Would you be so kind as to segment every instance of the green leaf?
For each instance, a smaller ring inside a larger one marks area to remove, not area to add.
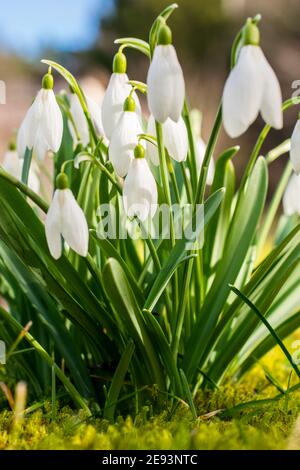
[[[113,258],[109,258],[104,267],[103,272],[103,281],[106,294],[112,305],[115,316],[115,320],[124,338],[129,339],[128,336],[133,338],[140,353],[144,359],[145,363],[148,367],[149,373],[149,380],[158,384],[163,390],[165,387],[165,379],[162,373],[161,366],[156,350],[149,337],[144,319],[139,308],[135,295],[131,287],[131,284],[126,275],[119,262]]]
[[[180,373],[184,391],[185,397],[189,405],[191,412],[192,415],[194,419],[197,419],[197,413],[194,402],[192,396],[187,379],[185,374],[183,370],[181,369],[180,368]]]
[[[89,397],[94,396],[94,391],[87,369],[79,351],[63,322],[63,318],[58,311],[57,306],[49,296],[42,285],[37,281],[23,263],[5,246],[1,242],[0,247],[0,254],[7,268],[15,278],[17,282],[18,288],[22,290],[38,314],[38,320],[41,324],[50,334],[62,356],[65,360],[68,367],[71,371],[74,381],[78,389],[84,396]]]
[[[291,356],[289,352],[281,340],[262,313],[259,310],[243,293],[236,288],[230,284],[230,289],[244,301],[252,310],[266,327],[271,334],[275,340],[277,344],[285,355],[288,361],[298,377],[300,379],[300,372],[297,366],[293,361]]]
[[[36,340],[29,332],[24,334],[24,337],[29,344],[35,349],[37,353],[49,366],[49,367],[53,368],[56,375],[61,381],[74,401],[75,404],[86,411],[90,417],[91,413],[85,401],[81,396],[73,385],[68,378],[52,359],[47,352]],[[19,324],[17,320],[8,312],[1,307],[0,308],[0,317],[10,325],[15,331],[19,333],[23,332],[23,326]]]
[[[173,274],[180,264],[187,256],[187,244],[195,242],[214,213],[217,209],[224,195],[224,190],[220,189],[207,200],[204,205],[204,218],[201,218],[201,223],[194,232],[193,238],[190,241],[183,238],[178,240],[173,249],[172,249],[166,262],[157,276],[144,305],[144,309],[148,310],[152,310],[155,306],[171,278]],[[189,228],[193,227],[202,210],[201,206],[197,211],[189,225]]]
[[[210,289],[204,301],[201,313],[193,329],[193,332],[188,342],[184,357],[183,368],[185,370],[188,380],[194,374],[197,367],[202,368],[202,364],[205,359],[203,354],[216,325],[230,291],[228,284],[234,282],[244,262],[247,252],[255,234],[256,228],[264,206],[267,189],[267,173],[266,164],[263,158],[259,158],[249,178],[248,183],[240,199],[240,203],[236,209],[231,222],[225,244],[226,248]]]
[[[129,341],[124,351],[117,368],[114,374],[112,382],[110,387],[108,393],[105,404],[103,418],[110,421],[114,420],[115,411],[119,395],[124,382],[125,376],[128,370],[132,357],[135,347],[133,341]]]
[[[231,159],[235,156],[240,147],[236,146],[228,149],[217,160],[214,179],[211,189],[211,194],[218,190],[218,189],[225,186],[225,195],[219,207],[213,216],[209,224],[205,233],[205,238],[206,242],[204,246],[204,255],[207,268],[215,266],[222,254],[224,247],[225,240],[230,221],[235,185],[235,171]]]
[[[137,283],[135,278],[128,266],[112,243],[106,238],[97,236],[96,230],[89,231],[93,237],[100,248],[104,252],[107,257],[111,258],[115,258],[119,263],[123,269],[132,286],[139,304],[144,301],[144,296],[140,288]]]

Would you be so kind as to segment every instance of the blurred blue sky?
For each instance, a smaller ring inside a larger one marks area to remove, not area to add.
[[[112,0],[6,0],[1,2],[0,11],[0,49],[28,55],[32,58],[39,54],[43,48],[49,47],[69,51],[83,49],[92,44],[96,37],[98,31],[99,17],[107,14],[112,7]]]

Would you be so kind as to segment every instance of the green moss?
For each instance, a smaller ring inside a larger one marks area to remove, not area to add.
[[[85,418],[84,413],[65,408],[59,412],[56,421],[52,422],[48,414],[40,410],[24,418],[23,423],[16,428],[13,424],[13,412],[4,411],[0,416],[0,449],[153,449],[285,449],[288,445],[288,440],[300,409],[300,393],[295,393],[288,401],[284,398],[275,404],[267,406],[258,410],[249,409],[233,419],[223,420],[216,416],[210,418],[201,414],[205,409],[206,413],[237,402],[238,396],[230,385],[217,392],[198,398],[198,411],[201,417],[196,421],[192,420],[189,410],[184,407],[179,408],[174,416],[170,419],[166,413],[151,418],[145,411],[138,416],[134,423],[131,417],[123,418],[119,417],[116,424],[111,424],[104,420],[96,419],[89,422]]]
[[[195,402],[199,418],[195,421],[187,407],[181,404],[170,418],[171,407],[155,417],[151,415],[151,408],[145,407],[135,418],[119,416],[115,425],[103,419],[86,419],[84,412],[73,410],[67,407],[60,409],[55,420],[51,421],[51,407],[48,402],[38,411],[26,415],[22,423],[14,424],[13,412],[3,411],[0,415],[0,449],[102,449],[106,450],[121,449],[270,449],[300,448],[300,422],[297,418],[300,412],[300,391],[282,397],[279,401],[259,407],[247,407],[230,419],[221,419],[218,410],[230,408],[238,404],[253,400],[257,400],[275,396],[279,393],[272,384],[266,380],[265,369],[271,370],[273,377],[286,389],[289,379],[290,369],[281,352],[275,348],[264,360],[253,369],[242,382],[235,384],[228,384],[216,391],[207,391],[199,393]],[[290,383],[296,383],[295,377]]]

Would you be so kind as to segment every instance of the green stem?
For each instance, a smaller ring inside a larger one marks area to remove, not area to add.
[[[40,196],[33,191],[27,186],[23,183],[11,175],[1,168],[0,169],[0,178],[4,179],[14,186],[18,188],[21,192],[30,198],[43,212],[47,213],[48,209],[48,205],[44,200],[40,198]]]
[[[197,181],[197,171],[196,156],[195,141],[193,133],[192,127],[189,110],[188,107],[186,99],[184,103],[183,113],[183,117],[186,125],[188,137],[189,145],[189,155],[190,171],[190,175],[193,187],[196,189]]]
[[[113,176],[105,166],[103,163],[99,162],[99,160],[95,159],[94,158],[94,162],[101,170],[107,177],[110,181],[116,188],[119,193],[122,194],[122,188],[120,184]]]
[[[176,324],[174,332],[172,344],[171,348],[173,353],[174,359],[176,360],[178,352],[180,342],[186,307],[189,291],[189,287],[192,273],[193,263],[188,262],[185,264],[185,268],[183,277],[184,281],[182,287],[182,294],[180,298],[180,301],[176,320]]]
[[[192,192],[192,188],[190,180],[188,177],[184,163],[182,162],[180,165],[185,187],[187,198],[188,203],[191,204],[192,204],[193,200]]]
[[[172,185],[174,191],[175,199],[177,204],[180,205],[181,201],[179,191],[175,174],[173,166],[172,165],[172,163],[169,164],[171,165],[173,167],[169,169],[171,170],[169,171]]]
[[[258,138],[251,154],[240,184],[240,191],[243,189],[259,155],[262,146],[268,134],[271,129],[271,125],[266,124],[262,130]],[[300,97],[297,97],[286,100],[282,105],[282,110],[283,112],[287,110],[291,107],[300,104]]]
[[[209,166],[216,143],[222,121],[222,106],[220,103],[218,110],[210,137],[207,145],[200,174],[198,181],[196,195],[194,205],[203,203],[204,199],[205,190],[208,171]]]
[[[165,150],[163,140],[162,125],[156,121],[156,131],[158,150],[160,163],[160,167],[161,177],[165,198],[166,202],[170,209],[170,227],[172,247],[175,243],[173,222],[171,214],[171,208],[172,204],[169,184],[168,177],[168,171],[167,167]]]
[[[163,142],[163,138],[162,125],[156,121],[156,133],[160,165],[161,178],[165,197],[170,212],[169,217],[170,226],[171,246],[174,247],[175,245],[175,239],[174,224],[171,206],[172,206],[172,203],[168,178],[168,170],[167,166],[165,150]],[[178,281],[178,274],[176,270],[172,279],[172,286],[173,300],[174,312],[177,308],[178,298],[178,291],[177,287]]]
[[[261,229],[258,236],[257,254],[257,258],[259,259],[264,247],[265,242],[272,226],[273,222],[279,206],[285,189],[290,177],[292,173],[292,166],[290,162],[288,162],[279,182],[276,191],[273,196],[272,200],[269,206],[268,211]]]

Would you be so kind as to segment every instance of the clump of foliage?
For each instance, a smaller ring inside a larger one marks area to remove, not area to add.
[[[292,169],[289,162],[271,202],[267,209],[268,175],[274,160],[286,153],[286,144],[270,151],[265,157],[259,155],[275,116],[274,128],[282,126],[282,112],[300,103],[299,97],[286,100],[282,106],[279,85],[259,46],[258,16],[249,19],[238,34],[232,48],[231,72],[224,93],[225,98],[220,105],[201,165],[197,165],[191,114],[184,98],[184,81],[172,41],[172,34],[166,22],[177,5],[170,5],[153,22],[148,42],[132,38],[117,39],[120,48],[115,58],[113,78],[124,79],[128,95],[121,105],[120,120],[129,115],[138,121],[136,91],[151,95],[155,132],[138,133],[133,155],[120,151],[116,156],[129,161],[121,176],[117,169],[119,159],[111,159],[113,134],[109,143],[99,132],[89,108],[89,102],[72,74],[59,64],[45,60],[50,69],[43,79],[43,85],[18,134],[25,154],[21,181],[0,168],[0,248],[1,294],[6,303],[0,307],[0,334],[7,347],[6,363],[0,369],[1,387],[10,403],[14,385],[21,380],[27,383],[29,404],[51,395],[53,415],[57,397],[82,409],[86,415],[113,421],[116,415],[128,412],[139,417],[145,405],[157,412],[168,404],[171,417],[180,403],[188,406],[194,419],[198,416],[197,393],[238,380],[277,343],[296,377],[300,377],[298,366],[282,341],[299,326],[300,225],[290,216],[280,218],[270,252],[262,258],[265,242],[269,235]],[[230,134],[245,132],[264,103],[266,123],[254,146],[240,184],[236,184],[233,160],[240,148],[236,146],[224,150],[217,160],[214,178],[210,187],[206,184],[213,151],[223,122]],[[154,114],[157,110],[164,116],[167,107],[161,107],[160,88],[156,87],[161,65],[157,52],[171,61],[167,69],[176,94],[162,97],[170,107],[170,112],[184,129],[188,149],[182,159],[173,157],[178,151],[164,141],[163,123]],[[152,239],[151,230],[128,215],[123,204],[125,189],[134,191],[149,216],[148,197],[168,206],[170,237]],[[27,185],[32,156],[45,150],[39,138],[46,139],[47,148],[53,150],[53,190],[57,186],[51,206]],[[244,85],[245,77],[238,58],[247,56],[249,50],[251,67],[258,67],[259,98],[250,116],[235,118],[241,104],[234,95],[236,87],[232,85],[236,70]],[[130,222],[140,237],[117,237],[110,239],[103,236],[103,217],[98,210],[100,204],[111,204],[118,213],[125,214],[124,230]],[[126,79],[125,48],[132,48],[146,55],[151,61],[148,85]],[[187,201],[193,213],[187,227],[192,228],[200,213],[205,212],[191,238],[174,236],[175,216],[171,209],[175,202],[182,209]],[[70,86],[73,96],[63,93],[54,101],[52,69],[59,72]],[[73,127],[75,113],[69,102],[75,98],[88,135],[85,143]],[[158,164],[155,168],[143,158],[148,143],[158,151]],[[266,72],[277,92],[277,106],[274,112],[265,82]],[[147,170],[129,184],[128,175],[139,166]],[[52,116],[45,109],[55,114],[51,147],[47,139]],[[146,181],[151,183],[150,190],[138,192]],[[39,131],[33,143],[29,138],[34,131]],[[62,251],[61,234],[68,245]],[[36,129],[36,122],[43,117],[45,121]],[[37,414],[30,423],[44,418]],[[121,140],[129,134],[120,131]],[[204,244],[197,243],[204,233]],[[108,106],[107,115],[116,108]],[[66,200],[70,210],[63,211]],[[47,214],[45,235],[44,215],[40,212]]]

